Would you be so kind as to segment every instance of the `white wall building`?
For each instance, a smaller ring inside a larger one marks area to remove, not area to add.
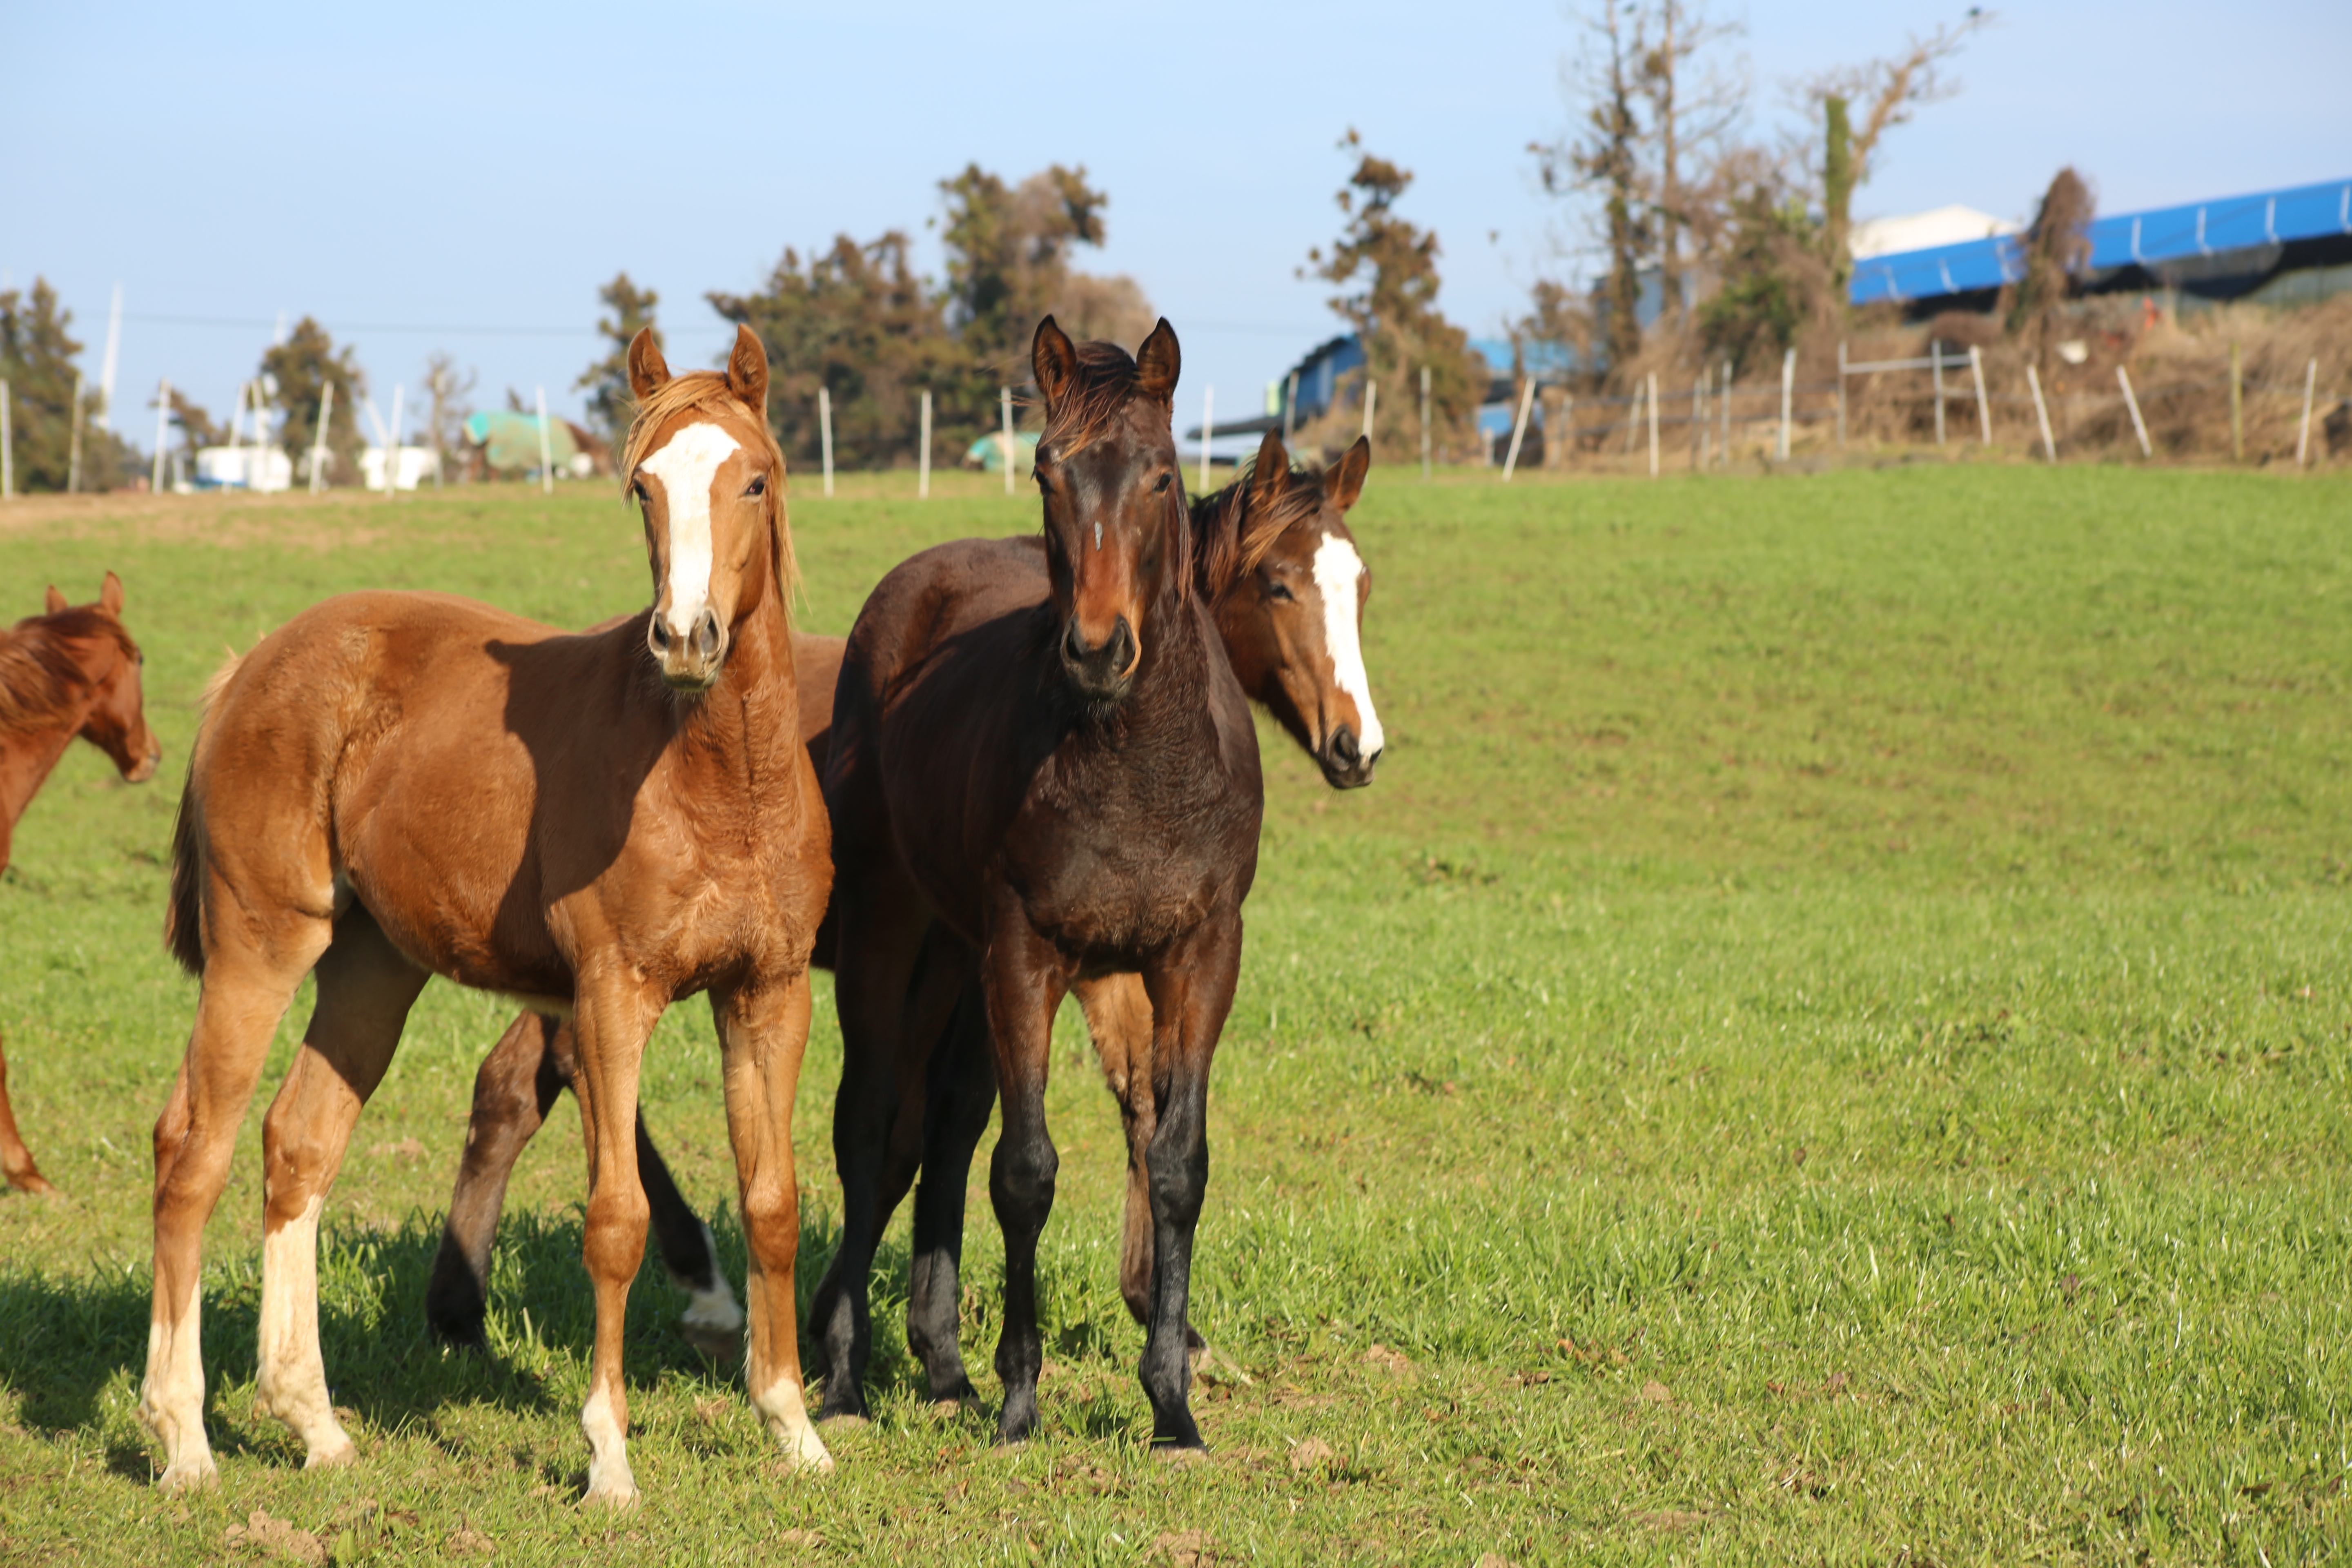
[[[197,489],[217,488],[247,489],[265,493],[283,491],[292,488],[294,465],[286,454],[275,446],[260,447],[244,446],[234,447],[215,447],[199,449],[196,460],[196,485]]]
[[[398,460],[395,466],[398,489],[414,491],[425,479],[433,478],[438,470],[437,455],[432,448],[404,445],[397,448]],[[384,448],[379,445],[364,447],[361,455],[362,478],[365,488],[373,490],[383,490],[385,468]]]

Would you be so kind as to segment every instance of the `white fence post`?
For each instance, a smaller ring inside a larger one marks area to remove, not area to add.
[[[1944,363],[1941,338],[1931,339],[1931,371],[1934,403],[1934,421],[1937,443],[1940,450],[1947,443],[1946,413],[1946,397],[1943,374]]]
[[[2152,458],[2152,447],[2125,365],[2117,364],[2116,374],[2138,444],[2145,458]]]
[[[821,458],[823,495],[829,500],[835,494],[831,405],[828,387],[821,384],[818,390],[818,401],[820,419]]]
[[[1423,482],[1429,482],[1432,477],[1433,436],[1430,416],[1431,387],[1431,368],[1425,364],[1420,368],[1419,376],[1420,403],[1419,406],[1420,439]],[[1293,386],[1295,392],[1296,376],[1294,373]]]
[[[0,380],[0,500],[13,500],[13,437],[10,385],[5,380]]]
[[[1969,348],[1969,357],[1973,384],[1979,419],[1981,445],[1989,448],[1992,442],[1990,405],[1985,385],[1980,348],[1972,344]]]
[[[1778,447],[1778,460],[1785,462],[1790,456],[1792,407],[1793,378],[1797,353],[1793,347],[1784,352],[1781,374],[1780,417]]]
[[[2054,465],[2056,461],[2053,439],[2036,366],[2029,363],[2026,368],[2030,387],[2047,459]]]
[[[929,492],[929,479],[932,418],[932,394],[928,388],[920,392],[919,407],[920,434],[919,454],[919,499],[928,499]]]
[[[537,389],[538,432],[541,460],[542,494],[552,494],[552,476],[551,443],[543,385]],[[398,440],[398,403],[400,388],[396,387],[393,434],[394,449]]]
[[[334,384],[330,380],[323,383],[318,423],[314,435],[309,486],[309,492],[314,496],[320,493],[324,485],[323,477],[328,435],[333,405]]]
[[[1015,438],[1011,387],[1001,387],[1001,407],[1003,432],[1004,474],[1004,493],[1009,498],[1014,494],[1014,470],[1017,447]]]
[[[1659,478],[1660,465],[1657,382],[1654,372],[1645,377],[1649,468],[1650,478]]]
[[[1372,441],[1378,386],[1377,382],[1371,379],[1368,366],[1362,434],[1368,443]]]
[[[1511,482],[1530,413],[1535,387],[1534,376],[1524,378],[1522,391],[1501,479],[1504,483]]]
[[[167,377],[160,383],[156,433],[150,492],[160,494],[163,488],[163,476],[164,465],[164,453],[171,404],[170,384]]]
[[[2316,362],[2315,356],[2307,364],[2306,382],[2297,447],[2297,468],[2306,466],[2311,426],[2315,391]]]

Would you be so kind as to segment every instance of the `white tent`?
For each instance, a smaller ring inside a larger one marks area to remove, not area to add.
[[[290,489],[293,479],[293,464],[286,454],[274,446],[257,447],[247,446],[236,447],[215,447],[199,449],[196,460],[196,488],[241,489],[268,493]]]
[[[437,455],[432,448],[404,445],[398,448],[397,476],[398,489],[414,491],[425,479],[434,476],[437,469]],[[383,490],[385,468],[384,448],[379,445],[364,447],[361,455],[362,482],[368,489]]]
[[[2021,226],[1963,205],[1952,205],[1920,213],[1874,219],[1854,224],[1849,233],[1849,250],[1857,260],[2020,233]]]

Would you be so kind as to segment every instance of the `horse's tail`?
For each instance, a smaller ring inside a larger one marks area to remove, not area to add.
[[[187,974],[201,978],[205,966],[201,911],[203,861],[197,766],[203,752],[203,740],[217,699],[239,668],[243,658],[233,652],[206,682],[201,700],[202,712],[195,742],[191,748],[188,775],[179,804],[173,834],[169,900],[164,930],[166,946]]]

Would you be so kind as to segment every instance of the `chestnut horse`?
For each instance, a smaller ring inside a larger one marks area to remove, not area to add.
[[[162,750],[143,715],[142,656],[120,619],[124,595],[120,579],[109,571],[97,603],[71,608],[55,585],[47,589],[45,614],[19,621],[0,640],[0,871],[10,863],[14,826],[74,739],[86,739],[106,753],[128,783],[142,783],[153,775]],[[19,1134],[7,1093],[5,1052],[0,1052],[0,1169],[10,1185],[37,1194],[54,1194]]]
[[[1049,317],[1036,329],[1031,362],[1047,416],[1037,458],[1045,540],[959,542],[920,552],[886,576],[856,618],[838,682],[824,792],[835,831],[837,998],[845,1053],[834,1134],[845,1196],[839,1297],[811,1330],[825,1344],[827,1414],[857,1414],[872,1254],[892,1124],[919,1089],[968,979],[977,973],[1003,1122],[990,1184],[1007,1252],[999,1437],[1021,1441],[1037,1426],[1036,1243],[1051,1208],[1057,1160],[1043,1114],[1053,1017],[1073,983],[1115,973],[1139,974],[1150,1004],[1155,1128],[1143,1155],[1154,1237],[1150,1311],[1141,1370],[1159,1446],[1198,1448],[1185,1351],[1190,1254],[1207,1176],[1205,1104],[1209,1064],[1234,990],[1242,943],[1241,905],[1254,879],[1263,805],[1256,733],[1206,601],[1193,591],[1191,532],[1170,425],[1180,347],[1163,319],[1133,357],[1108,342],[1076,346]]]
[[[652,609],[604,633],[566,635],[452,595],[397,593],[348,595],[306,611],[222,672],[195,747],[175,838],[169,943],[203,984],[190,1045],[156,1134],[154,1307],[141,1415],[166,1446],[166,1487],[212,1479],[198,1339],[199,1243],[274,1029],[305,973],[316,973],[316,1006],[291,1069],[264,1123],[265,1231],[257,1403],[302,1436],[312,1467],[354,1458],[326,1386],[316,1327],[316,1232],[325,1196],[362,1105],[384,1073],[410,1005],[432,973],[572,1014],[592,1137],[583,1251],[597,1314],[584,1426],[590,1501],[633,1502],[622,1358],[625,1298],[642,1257],[647,1215],[632,1141],[642,1047],[661,1011],[680,995],[710,994],[750,1257],[748,1377],[751,1401],[794,1463],[830,1466],[803,1403],[793,1301],[798,1221],[789,1114],[811,1010],[806,965],[830,889],[826,816],[794,722],[798,708],[785,605],[792,577],[782,458],[766,424],[767,362],[755,336],[740,331],[725,371],[672,376],[647,331],[631,342],[627,363],[637,406],[622,472],[642,514],[656,596]]]
[[[1195,591],[1211,601],[1222,642],[1243,686],[1314,757],[1335,789],[1369,784],[1384,741],[1364,676],[1359,625],[1370,584],[1343,516],[1360,494],[1370,455],[1360,438],[1330,472],[1295,474],[1277,434],[1267,433],[1248,479],[1192,502]],[[437,1334],[455,1342],[481,1345],[492,1242],[510,1169],[576,1072],[572,1030],[556,1018],[527,1013],[516,1018],[478,1071],[466,1144],[427,1293],[427,1316]],[[981,1068],[964,1085],[966,1102],[934,1111],[929,1140],[912,1123],[894,1131],[879,1208],[886,1221],[912,1184],[916,1147],[928,1172],[909,1326],[938,1399],[969,1392],[955,1336],[964,1186],[971,1158],[995,1100],[983,1038],[968,1058]],[[1148,1314],[1150,1228],[1142,1159],[1154,1121],[1148,1074],[1129,1066],[1149,1045],[1149,1005],[1134,975],[1108,975],[1075,984],[1129,1133],[1130,1185],[1122,1247],[1121,1293],[1140,1322]],[[730,1351],[742,1320],[704,1223],[686,1202],[646,1131],[641,1114],[635,1138],[657,1248],[671,1279],[692,1299],[680,1321],[686,1338],[712,1355]],[[803,739],[822,773],[830,740],[833,686],[845,642],[795,632]],[[922,1106],[902,1107],[901,1118],[918,1117],[949,1089],[944,1079]],[[822,1315],[840,1281],[834,1273],[812,1304]],[[814,963],[830,967],[829,931],[821,934]],[[961,1018],[982,1022],[970,1000]]]

